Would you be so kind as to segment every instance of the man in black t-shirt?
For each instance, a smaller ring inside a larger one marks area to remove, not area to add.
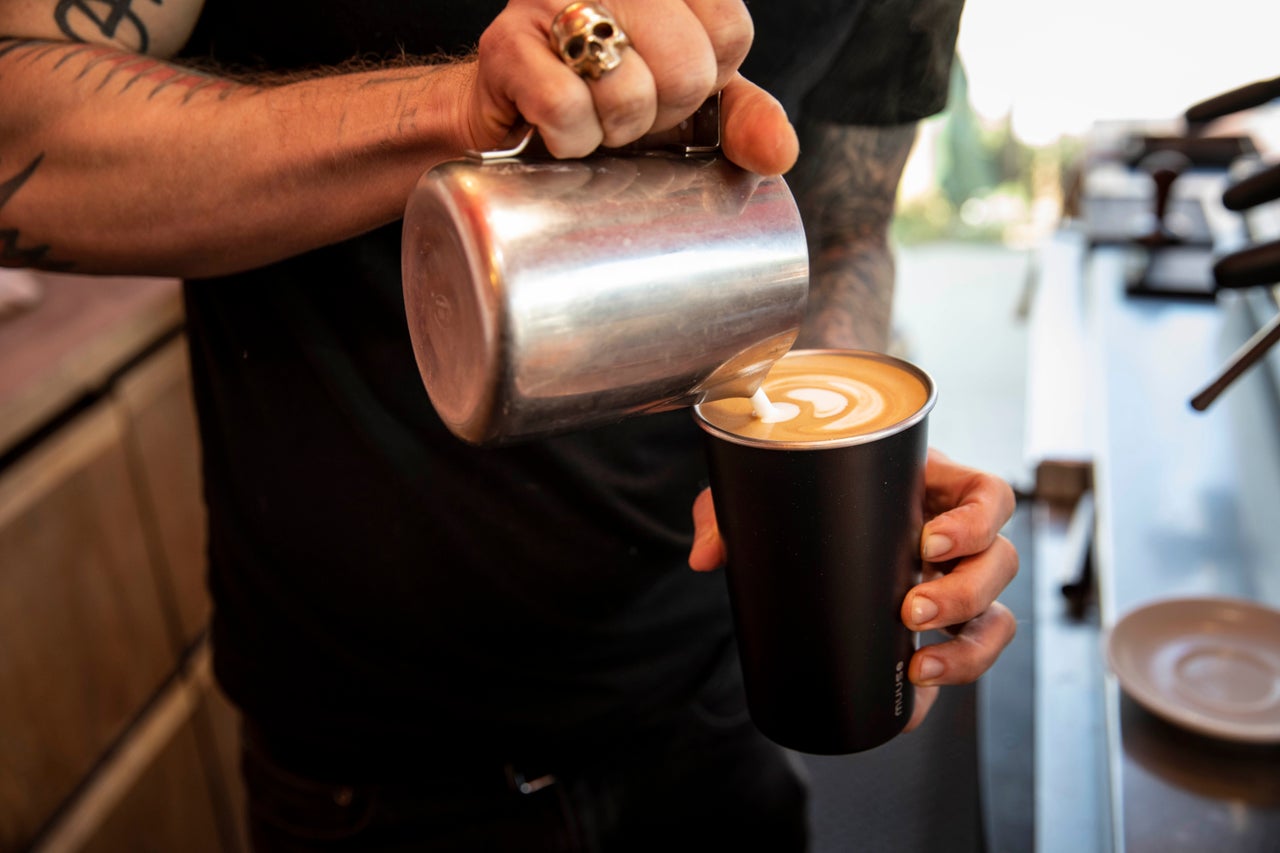
[[[219,681],[246,717],[246,769],[255,841],[264,850],[331,841],[335,849],[553,849],[646,849],[667,839],[783,850],[803,845],[804,789],[784,754],[760,737],[745,716],[723,581],[711,569],[720,555],[697,437],[686,413],[665,414],[496,451],[464,447],[441,427],[417,378],[400,299],[398,215],[419,173],[468,149],[493,149],[520,118],[535,124],[553,155],[573,158],[675,124],[714,91],[722,91],[725,155],[758,173],[792,172],[811,238],[814,276],[805,344],[883,346],[892,273],[884,238],[894,190],[919,117],[940,108],[958,13],[956,3],[756,3],[756,77],[781,99],[802,130],[802,147],[778,101],[737,74],[753,29],[742,4],[720,0],[614,0],[609,5],[632,39],[621,65],[595,81],[577,77],[548,47],[546,34],[560,1],[395,3],[346,0],[165,0],[100,20],[79,4],[0,4],[0,59],[0,74],[12,94],[0,107],[1,227],[30,261],[93,273],[153,273],[183,276],[209,515],[215,666]],[[902,616],[914,630],[959,625],[960,638],[917,653],[910,668],[925,712],[938,685],[966,683],[988,668],[1013,632],[1013,617],[994,600],[1016,569],[1016,556],[997,532],[1013,508],[1007,485],[934,455],[930,463],[924,557],[957,568],[912,590]],[[399,55],[462,55],[479,38],[478,57],[424,64]],[[887,107],[873,92],[897,92]]]

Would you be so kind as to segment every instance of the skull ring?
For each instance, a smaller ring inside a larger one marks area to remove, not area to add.
[[[551,46],[566,64],[582,76],[598,79],[606,72],[618,66],[622,60],[621,50],[630,45],[629,39],[608,10],[597,2],[572,2],[553,19],[550,35]]]

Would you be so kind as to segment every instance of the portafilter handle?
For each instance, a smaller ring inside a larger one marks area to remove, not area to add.
[[[1280,239],[1268,242],[1249,246],[1221,257],[1213,266],[1215,289],[1237,289],[1274,284],[1280,281]]]
[[[1259,81],[1236,88],[1212,97],[1191,106],[1183,113],[1190,129],[1198,130],[1211,121],[1221,117],[1265,104],[1274,99],[1280,97],[1280,76],[1273,79]]]
[[[1280,164],[1276,164],[1239,180],[1225,190],[1222,197],[1223,206],[1232,211],[1243,211],[1280,198]]]

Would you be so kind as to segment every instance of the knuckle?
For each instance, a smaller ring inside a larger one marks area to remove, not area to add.
[[[605,130],[605,143],[611,145],[620,145],[632,141],[645,133],[653,122],[654,110],[652,100],[641,96],[637,96],[623,101],[612,107],[602,119]]]
[[[745,58],[754,40],[754,29],[750,16],[743,11],[743,15],[725,14],[716,17],[714,25],[708,28],[717,61],[720,66],[736,69]]]
[[[977,591],[972,585],[964,584],[958,586],[951,595],[951,607],[953,619],[952,624],[967,622],[980,614],[983,608]]]
[[[503,19],[500,15],[491,25],[482,32],[477,42],[477,54],[482,59],[489,57],[506,55],[511,47],[513,39],[513,33],[510,28],[503,26]]]
[[[989,611],[1000,623],[1003,635],[1004,642],[1001,647],[1005,646],[1014,639],[1018,631],[1018,621],[1013,611],[999,601],[993,603]]]
[[[599,146],[601,140],[599,134],[592,136],[583,135],[569,136],[559,136],[547,139],[545,143],[549,152],[557,159],[576,159],[588,156]]]
[[[523,102],[518,105],[525,118],[540,128],[563,133],[584,123],[584,117],[594,116],[594,107],[588,91],[579,88],[555,90],[546,87],[542,87],[528,92]]]
[[[960,625],[952,632],[951,640],[929,647],[932,653],[946,658],[946,684],[967,684],[975,681],[990,669],[1013,638],[1017,630],[1016,620],[1010,610],[999,602],[993,602],[987,611]]]
[[[659,99],[670,109],[690,113],[704,102],[714,91],[717,77],[715,66],[710,62],[692,58],[670,68],[664,79],[658,82]]]
[[[957,683],[971,683],[976,680],[990,668],[1003,647],[991,649],[984,646],[974,639],[966,638],[967,642],[962,642],[963,652],[957,656],[954,670]]]
[[[1020,571],[1020,555],[1013,543],[1006,537],[1002,535],[998,535],[992,546],[1002,553],[999,554],[1011,568],[1010,579]]]

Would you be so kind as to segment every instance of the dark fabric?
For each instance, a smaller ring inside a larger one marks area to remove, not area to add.
[[[711,677],[737,677],[723,578],[687,570],[691,502],[706,478],[696,432],[685,412],[638,418],[616,426],[501,450],[469,448],[446,433],[429,404],[411,354],[400,293],[398,224],[252,273],[187,283],[185,294],[209,513],[215,671],[230,697],[259,725],[325,750],[334,767],[364,775],[391,774],[421,762],[578,760],[665,727]],[[466,51],[502,3],[209,0],[186,53],[245,68],[298,69],[364,59]],[[752,2],[758,21],[758,80],[821,116],[860,121],[843,104],[882,85],[877,75],[840,65],[858,81],[849,90],[825,81],[813,105],[803,91],[824,72],[796,61],[799,57],[849,59],[861,4],[793,3]],[[901,14],[913,5],[870,3]]]
[[[963,0],[806,0],[797,3],[774,0],[747,0],[756,28],[756,39],[741,72],[770,91],[782,102],[793,122],[803,120],[860,125],[908,124],[936,113],[945,106]]]
[[[399,295],[397,233],[390,230],[234,279],[189,283],[187,301],[197,400],[202,417],[215,601],[214,639],[216,672],[237,704],[269,723],[282,716],[332,742],[349,730],[355,752],[398,758],[409,750],[562,750],[575,745],[553,742],[554,734],[568,731],[581,749],[596,749],[619,732],[649,725],[669,706],[681,703],[722,657],[731,635],[719,576],[693,574],[686,568],[690,506],[703,477],[699,441],[685,413],[638,419],[584,435],[498,450],[469,448],[447,434],[428,403],[409,346]],[[310,711],[300,724],[291,712],[300,706]]]
[[[205,8],[184,54],[212,59],[229,66],[252,70],[294,71],[326,66],[341,66],[355,60],[376,62],[394,58],[403,53],[415,56],[461,55],[472,51],[482,30],[506,6],[504,0],[446,0],[442,2],[405,2],[401,0],[362,0],[358,2],[333,2],[329,0],[206,0]]]
[[[321,850],[372,853],[451,851],[653,851],[673,846],[681,850],[766,850],[772,853],[799,853],[807,848],[806,788],[796,760],[761,736],[751,724],[734,683],[712,683],[656,738],[633,741],[606,757],[565,770],[559,765],[496,765],[478,759],[455,766],[425,763],[399,779],[352,781],[323,767],[323,749],[302,757],[251,726],[243,739],[242,767],[250,804],[250,833],[257,853]]]

